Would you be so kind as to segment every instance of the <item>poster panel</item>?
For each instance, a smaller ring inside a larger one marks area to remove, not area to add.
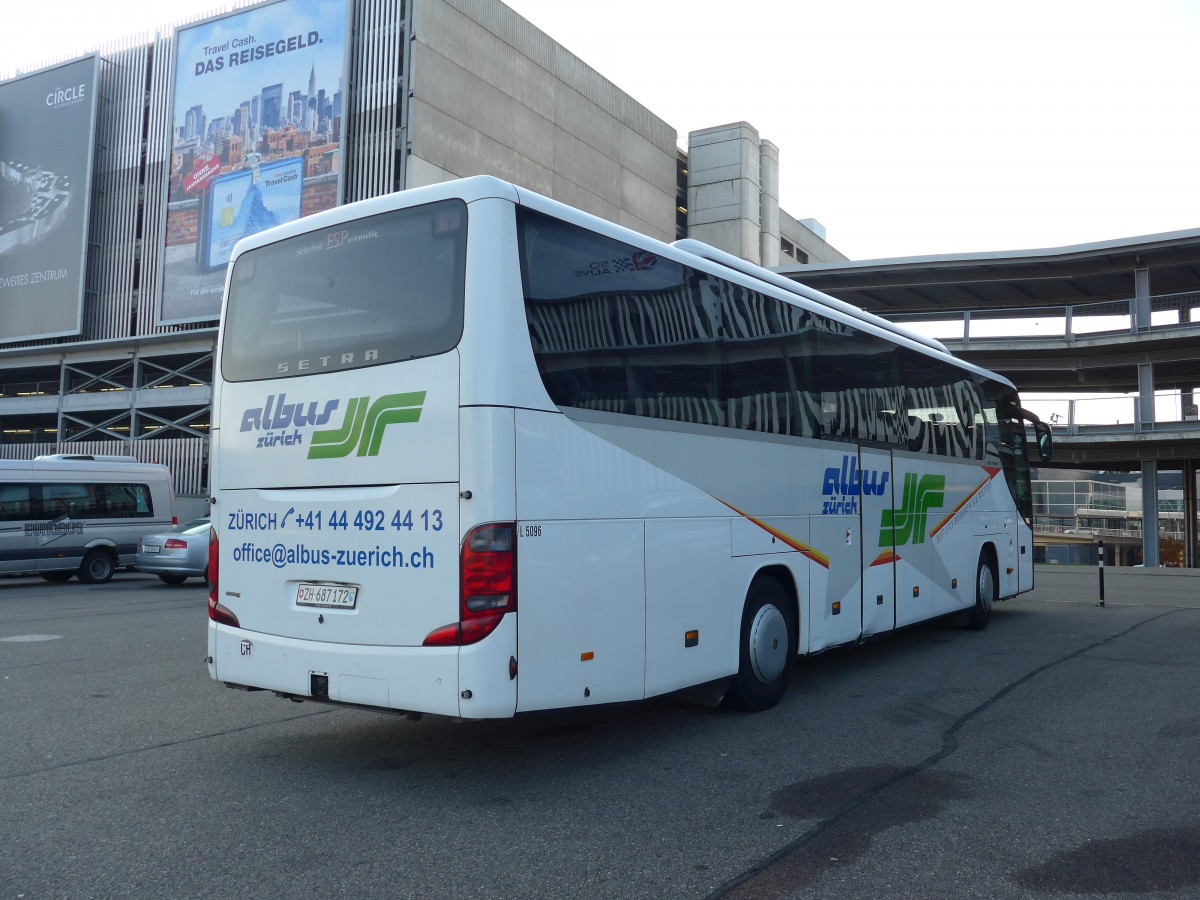
[[[226,267],[237,239],[337,205],[341,200],[344,87],[348,63],[348,8],[346,0],[280,0],[177,30],[165,252],[160,291],[159,325],[211,320],[219,316]]]
[[[0,83],[0,343],[80,334],[82,318],[98,79],[98,58],[93,55]]]

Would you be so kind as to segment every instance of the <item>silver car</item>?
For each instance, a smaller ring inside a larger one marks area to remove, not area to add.
[[[136,567],[138,571],[157,575],[166,584],[181,584],[189,577],[207,577],[210,525],[210,518],[201,518],[181,524],[164,533],[143,536],[138,543],[136,558]]]

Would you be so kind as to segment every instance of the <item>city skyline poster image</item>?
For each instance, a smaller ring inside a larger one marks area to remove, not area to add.
[[[340,204],[344,105],[348,50],[348,0],[280,0],[177,30],[164,266],[161,278],[159,321],[160,325],[217,319],[223,294],[225,267],[238,239]]]
[[[0,83],[0,343],[80,334],[81,328],[95,128],[98,61],[94,54],[80,59]]]

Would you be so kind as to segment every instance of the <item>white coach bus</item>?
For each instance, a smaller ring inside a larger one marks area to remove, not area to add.
[[[1034,587],[1026,420],[1034,425],[1040,455],[1049,458],[1049,430],[1024,410],[1010,381],[952,358],[941,344],[694,242],[668,246],[493,178],[479,177],[377,198],[314,215],[239,242],[231,262],[222,321],[214,414],[209,673],[231,687],[271,690],[284,697],[467,718],[504,717],[535,710],[638,700],[703,685],[735,707],[763,710],[780,700],[794,658],[954,612],[981,629],[994,602]]]
[[[86,584],[106,583],[118,567],[135,565],[138,540],[147,533],[162,532],[177,523],[172,476],[165,465],[138,462],[134,457],[59,454],[27,460],[0,460],[0,574],[37,574],[49,581],[64,582],[76,575]]]

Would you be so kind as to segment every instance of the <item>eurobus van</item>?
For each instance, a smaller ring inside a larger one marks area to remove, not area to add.
[[[1022,408],[1012,382],[952,357],[941,344],[696,242],[666,245],[491,177],[477,177],[372,199],[314,215],[239,241],[228,271],[215,381],[208,658],[210,676],[232,687],[385,710],[475,718],[643,699],[699,687],[735,706],[763,710],[781,699],[794,658],[955,613],[976,629],[986,625],[994,602],[1033,588],[1028,422],[1047,456],[1050,431]]]
[[[26,460],[0,460],[0,572],[37,574],[49,581],[66,581],[76,574],[83,583],[95,584],[109,581],[117,567],[134,566],[138,540],[144,534],[164,530],[177,523],[172,479],[166,465],[140,463],[132,457],[100,456],[62,454]]]

